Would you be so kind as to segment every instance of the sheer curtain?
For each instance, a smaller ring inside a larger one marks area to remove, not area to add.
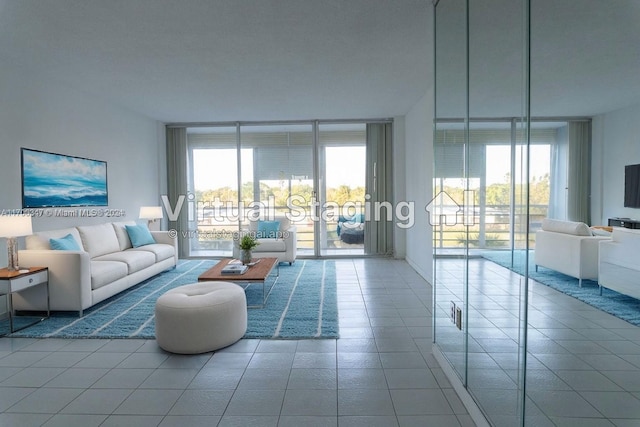
[[[169,216],[169,230],[176,230],[178,238],[178,253],[180,258],[185,258],[189,256],[189,237],[183,237],[183,233],[187,233],[189,225],[188,218],[189,218],[188,187],[188,175],[187,132],[185,127],[178,127],[174,128],[167,128],[166,134],[167,152],[167,168],[168,190],[167,198],[169,206],[164,206]]]
[[[568,186],[567,179],[568,173],[567,169],[568,165],[568,126],[564,126],[558,129],[555,140],[551,146],[550,184],[550,193],[547,216],[554,219],[567,220],[567,194]]]

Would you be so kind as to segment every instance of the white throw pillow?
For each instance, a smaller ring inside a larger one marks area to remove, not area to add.
[[[118,240],[120,249],[121,251],[132,248],[133,246],[126,230],[125,226],[129,225],[130,226],[134,226],[138,224],[134,221],[122,221],[120,222],[116,222],[112,223]]]
[[[280,223],[280,232],[284,232],[288,230],[291,226],[291,222],[289,218],[287,217],[278,217],[274,219],[278,220]]]
[[[590,229],[588,225],[582,222],[567,221],[545,218],[542,222],[542,230],[580,236],[591,236],[592,234]]]
[[[594,236],[603,236],[610,237],[612,234],[612,232],[599,228],[591,228],[592,234]]]
[[[120,246],[114,228],[111,223],[107,223],[103,224],[77,227],[80,235],[84,249],[88,252],[92,258],[106,254],[120,251]]]
[[[77,229],[75,228],[67,228],[65,229],[51,230],[38,232],[32,235],[26,236],[26,249],[31,250],[47,250],[51,249],[50,242],[50,238],[61,238],[69,234],[71,234],[76,242],[82,247],[81,239]]]

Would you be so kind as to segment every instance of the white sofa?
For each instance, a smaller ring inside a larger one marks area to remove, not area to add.
[[[599,273],[598,282],[600,286],[600,292],[602,295],[602,288],[604,287],[635,298],[640,299],[640,230],[628,229],[614,226],[611,239],[612,240],[600,242],[599,253]]]
[[[534,257],[534,262],[537,270],[539,265],[579,279],[579,285],[581,288],[583,279],[598,280],[598,249],[601,241],[610,239],[610,237],[597,235],[593,235],[592,231],[585,223],[579,222],[565,221],[546,218],[542,222],[541,230],[537,230]]]
[[[137,247],[133,247],[124,225],[136,225],[136,222],[116,222],[39,232],[26,237],[26,249],[19,251],[20,267],[45,266],[49,268],[49,288],[51,311],[78,311],[81,317],[84,310],[163,271],[175,267],[178,261],[177,238],[170,236],[168,232],[156,231],[151,232],[156,243]],[[23,292],[14,299],[14,307],[18,310],[42,310],[46,305],[44,292],[34,289]],[[49,239],[63,237],[69,234],[73,236],[82,250],[52,250]]]
[[[263,258],[267,257],[278,258],[278,262],[287,262],[291,265],[295,261],[297,254],[297,233],[296,228],[287,217],[277,217],[272,220],[280,222],[279,230],[275,238],[257,238],[259,244],[252,251],[253,258]],[[242,231],[240,234],[247,233],[258,235],[259,227],[259,221],[249,221],[249,228]],[[240,257],[240,251],[238,247],[238,241],[236,240],[233,247],[233,257],[237,259]]]

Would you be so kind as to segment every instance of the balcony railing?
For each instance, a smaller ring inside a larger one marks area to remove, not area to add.
[[[527,233],[526,220],[530,221],[528,231],[530,247],[535,247],[535,233],[539,228],[542,221],[547,215],[548,205],[531,205],[528,217],[525,213],[515,215],[512,230],[510,208],[507,204],[486,206],[484,218],[481,218],[477,210],[474,214],[472,225],[466,226],[461,215],[455,225],[434,225],[433,232],[434,248],[439,249],[465,248],[468,242],[469,248],[482,249],[510,249],[512,236],[515,242],[523,246]],[[524,212],[524,207],[516,207],[515,212]]]
[[[197,231],[191,234],[191,251],[211,251],[222,254],[232,253],[233,245],[233,237],[241,228],[240,223],[237,219],[238,211],[231,209],[228,213],[225,207],[216,208],[215,218],[213,208],[209,213],[205,212],[199,215],[196,222],[197,226]],[[297,242],[297,249],[312,250],[314,246],[314,221],[308,208],[303,219],[299,220],[292,219],[292,223],[296,226]],[[323,244],[323,248],[339,250],[341,241],[337,233],[337,220],[329,221],[325,221],[326,232],[326,238]],[[284,214],[290,210],[283,206],[278,206],[274,208],[276,217]]]

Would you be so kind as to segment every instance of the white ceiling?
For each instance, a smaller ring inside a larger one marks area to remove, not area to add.
[[[383,118],[406,113],[424,94],[429,84],[430,2],[422,0],[0,0],[0,57],[41,76],[106,99],[159,120],[169,122],[359,118]]]
[[[548,115],[575,114],[589,116],[640,103],[640,0],[532,0],[532,7],[531,61],[532,83],[532,113]]]
[[[42,79],[72,87],[165,122],[374,118],[382,118],[405,114],[423,96],[432,83],[432,0],[0,0],[0,53],[3,63]],[[532,98],[534,115],[593,115],[640,102],[640,0],[532,0]],[[503,32],[522,23],[517,11],[495,5],[517,3],[512,0],[471,0],[473,18],[486,24],[472,31],[472,104],[474,116],[512,115],[511,105],[520,101],[522,79],[513,70],[521,65],[521,58],[512,52],[521,42]],[[445,73],[456,88],[455,68]]]
[[[634,104],[640,103],[640,0],[531,0],[531,112],[533,116],[592,116]],[[470,115],[474,117],[517,117],[523,110],[523,87],[525,83],[523,47],[523,2],[511,0],[470,0],[470,39],[471,51],[469,63],[470,85]],[[438,115],[446,117],[462,117],[465,111],[465,33],[459,30],[465,26],[464,2],[455,0],[439,3],[437,10],[437,64],[447,64],[437,68],[438,88],[444,88],[438,95]]]

